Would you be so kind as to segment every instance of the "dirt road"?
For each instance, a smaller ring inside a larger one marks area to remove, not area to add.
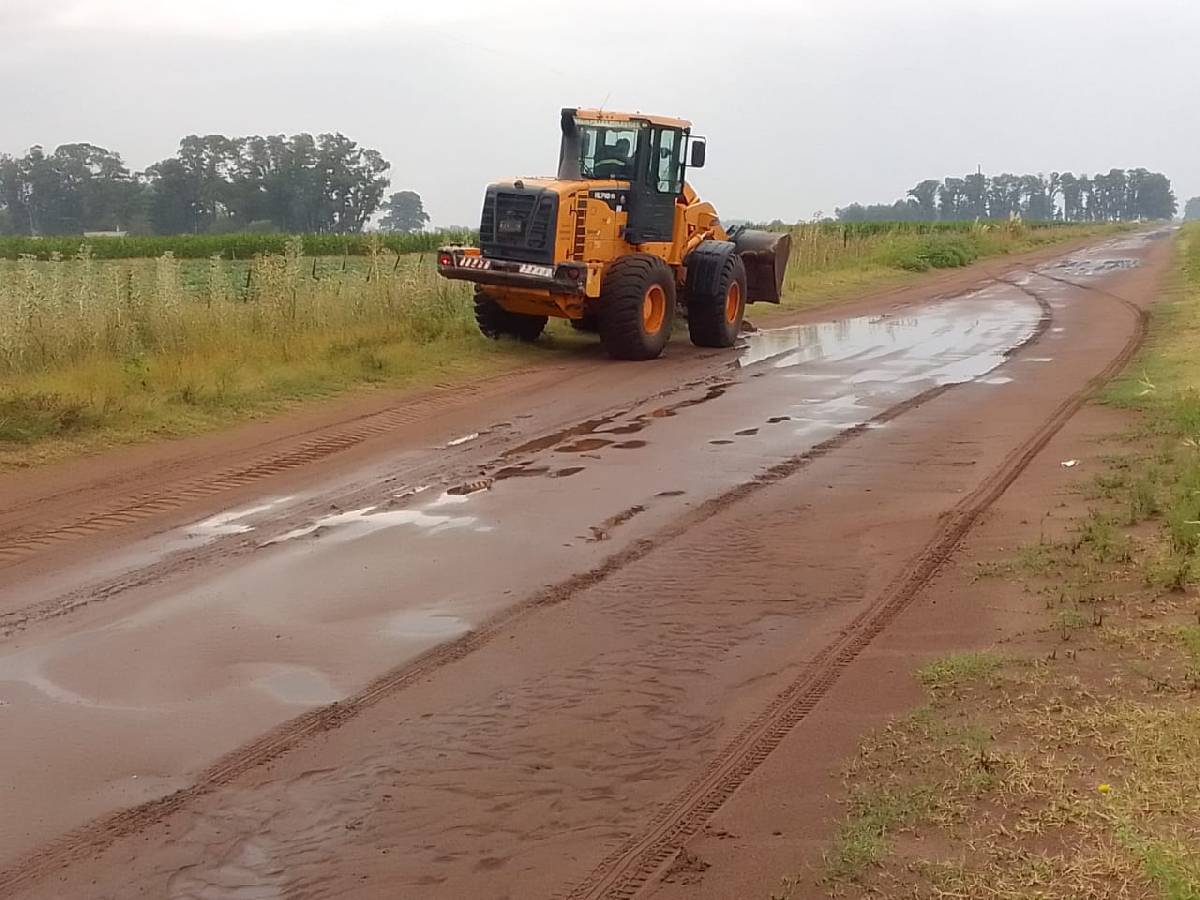
[[[864,726],[860,715],[806,729],[828,692],[920,592],[968,531],[1079,407],[1094,382],[1129,358],[1169,252],[1162,234],[1124,236],[1062,256],[973,269],[928,288],[893,292],[796,326],[752,334],[738,354],[703,353],[679,344],[659,364],[619,365],[588,357],[398,403],[371,399],[357,407],[0,481],[0,791],[0,895],[20,897],[499,897],[764,896],[781,872],[759,865],[752,845],[711,873],[689,849],[731,797],[825,790],[832,748]],[[902,661],[895,677],[843,702],[854,711],[890,709],[910,699]],[[776,846],[771,866],[791,859]]]

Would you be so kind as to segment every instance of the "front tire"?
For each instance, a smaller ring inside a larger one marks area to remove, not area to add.
[[[602,345],[612,358],[628,360],[649,360],[660,356],[670,336],[675,311],[676,297],[674,274],[668,265],[656,256],[639,253],[620,258],[611,264],[604,274],[597,319]]]
[[[505,337],[512,337],[523,342],[533,342],[541,335],[548,321],[547,316],[528,315],[511,312],[505,309],[478,285],[475,290],[474,305],[475,318],[480,331],[486,337],[495,340]]]
[[[725,348],[733,346],[740,332],[745,311],[747,283],[745,267],[732,242],[704,241],[686,258],[687,277],[685,289],[690,338],[695,345],[703,347]]]

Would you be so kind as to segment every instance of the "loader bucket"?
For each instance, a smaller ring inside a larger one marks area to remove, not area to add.
[[[747,277],[747,300],[751,302],[760,301],[779,303],[781,298],[785,272],[790,253],[791,235],[787,232],[773,232],[745,229],[741,229],[732,236],[736,250],[743,262]]]

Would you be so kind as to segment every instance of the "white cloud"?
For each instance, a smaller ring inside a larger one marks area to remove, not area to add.
[[[65,31],[100,31],[208,36],[235,39],[303,32],[328,33],[447,24],[481,15],[496,5],[485,0],[457,0],[453,3],[419,2],[408,0],[346,0],[337,3],[326,0],[202,0],[193,3],[180,0],[43,0],[39,3],[27,3],[28,15],[53,29]]]

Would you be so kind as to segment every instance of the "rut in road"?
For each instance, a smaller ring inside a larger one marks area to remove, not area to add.
[[[444,401],[439,394],[359,419],[348,430],[340,429],[217,475],[170,484],[150,493],[135,496],[119,507],[80,514],[72,525],[58,525],[0,543],[0,568],[67,540],[129,525],[168,510],[299,467],[421,419],[432,409],[442,410],[459,403]],[[237,540],[217,540],[197,549],[178,552],[101,582],[88,584],[68,592],[0,613],[0,638],[7,638],[34,625],[64,616],[121,594],[190,571],[214,559],[227,561],[254,551],[256,545]],[[629,414],[632,410],[694,389],[707,387],[704,396],[677,401],[664,408],[670,412],[707,401],[723,393],[730,385],[725,370],[696,380],[687,381],[605,410],[603,414],[504,450],[484,467],[495,472],[514,456],[543,445],[552,446],[571,434],[590,433],[602,425]],[[503,382],[505,375],[477,383],[468,395],[473,398],[487,385]],[[450,482],[469,476],[449,470]],[[365,496],[360,505],[371,505],[376,499]],[[341,499],[353,507],[357,501],[354,497]],[[468,471],[478,473],[479,465],[470,465]],[[444,470],[437,477],[447,478]]]
[[[134,523],[166,511],[180,508],[199,499],[214,496],[320,460],[351,448],[369,439],[420,421],[434,411],[467,404],[490,385],[500,383],[510,375],[490,377],[464,386],[438,385],[431,394],[405,404],[365,416],[285,448],[264,454],[247,463],[204,476],[167,484],[153,491],[135,495],[116,503],[76,514],[70,520],[38,529],[19,529],[0,538],[0,567],[12,564],[55,545]]]
[[[1094,290],[1121,303],[1134,317],[1134,329],[1120,353],[1082,389],[1065,400],[1030,439],[1008,454],[1001,466],[945,516],[937,532],[907,570],[895,579],[868,608],[862,612],[837,640],[825,647],[712,761],[692,783],[662,808],[648,827],[615,850],[565,896],[567,900],[595,900],[599,898],[632,898],[664,866],[677,856],[719,808],[826,695],[843,672],[890,623],[919,596],[922,589],[953,554],[981,514],[993,504],[1091,396],[1130,361],[1145,338],[1148,313],[1126,299],[1112,293],[1050,276],[1043,276],[1085,290]],[[1029,286],[1008,282],[1036,299],[1047,314],[1039,330],[1024,346],[1036,341],[1049,325],[1049,302]]]
[[[71,863],[94,856],[119,839],[137,833],[252,770],[287,753],[312,736],[340,726],[387,697],[426,679],[435,671],[470,654],[512,631],[512,627],[539,609],[558,605],[688,533],[691,529],[731,506],[789,477],[872,428],[889,421],[943,394],[950,386],[940,386],[931,389],[762,472],[753,478],[703,503],[670,524],[607,558],[598,566],[544,589],[457,639],[438,646],[381,677],[346,700],[305,713],[222,758],[199,775],[193,784],[172,794],[98,819],[40,849],[0,873],[0,894],[28,886]]]

